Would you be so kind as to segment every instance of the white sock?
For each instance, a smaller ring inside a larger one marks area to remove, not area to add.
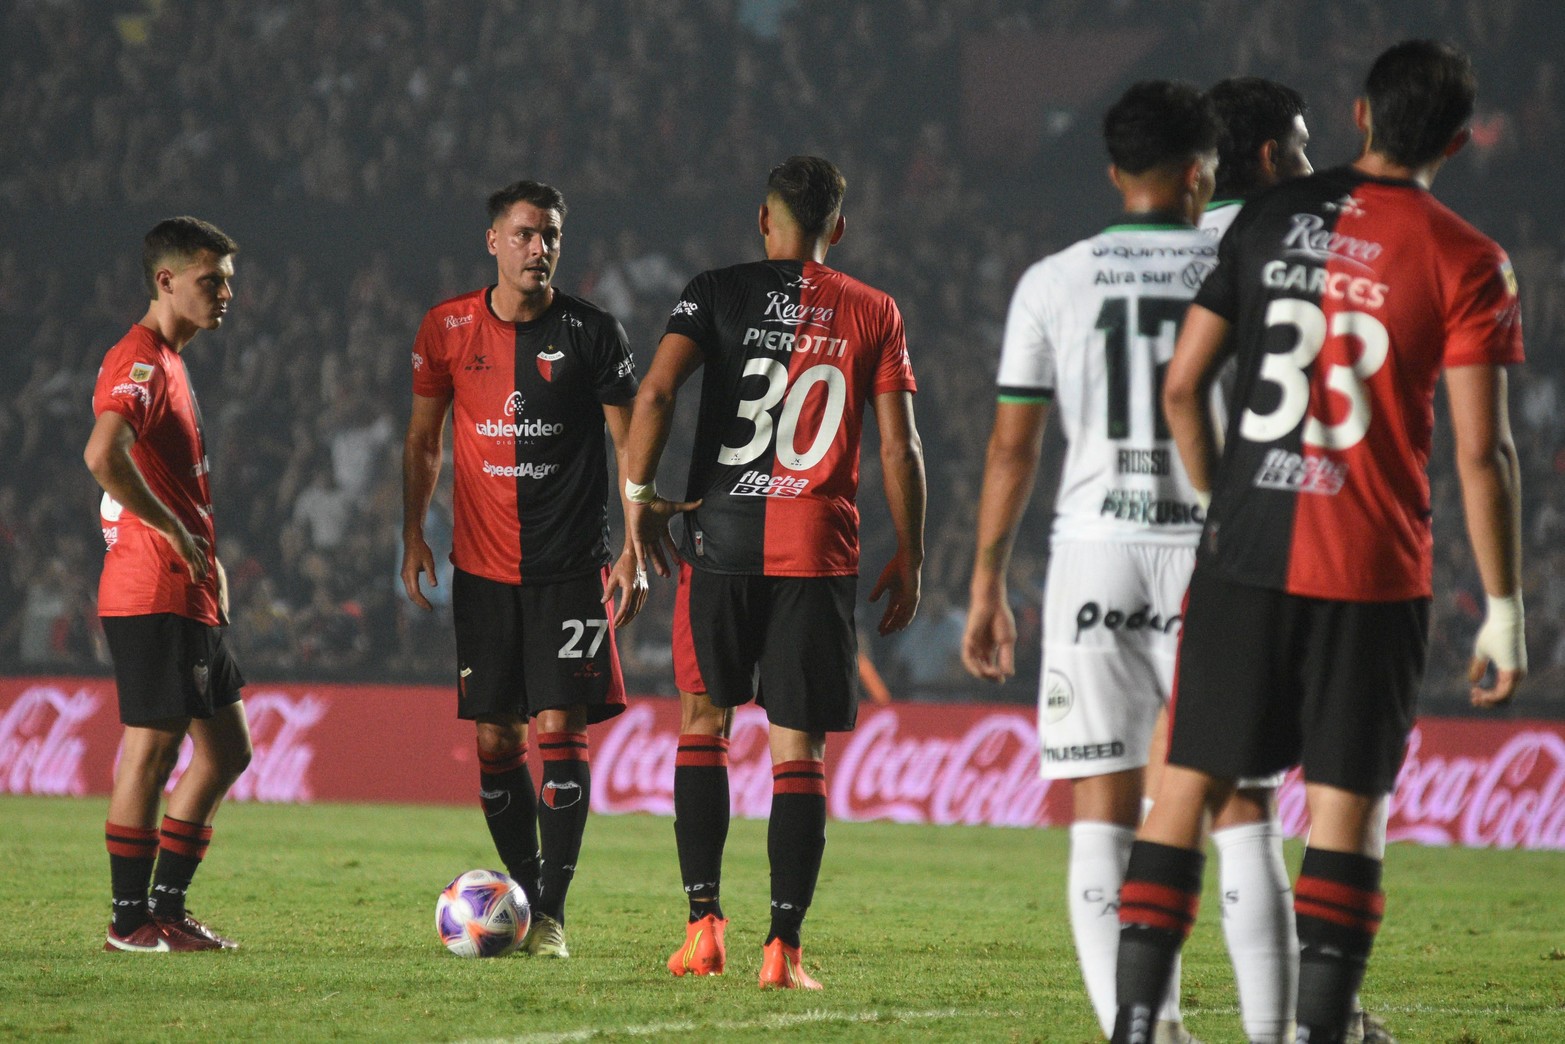
[[[1261,1044],[1284,1041],[1293,1020],[1298,976],[1298,952],[1292,896],[1282,851],[1282,832],[1276,820],[1226,828],[1212,833],[1219,857],[1223,930],[1235,972],[1244,1030],[1250,1039]]]
[[[1068,875],[1068,902],[1072,930],[1083,978],[1104,1035],[1111,1037],[1116,1015],[1116,969],[1120,924],[1118,914],[1120,889],[1123,882],[1135,833],[1132,829],[1105,822],[1075,822],[1070,829],[1071,840]]]
[[[1164,999],[1157,1016],[1157,1021],[1182,1024],[1180,983],[1182,971],[1182,951],[1176,954],[1170,973],[1170,978],[1165,991]]]

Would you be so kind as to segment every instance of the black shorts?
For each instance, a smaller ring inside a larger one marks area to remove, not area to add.
[[[1235,583],[1198,566],[1192,578],[1183,625],[1172,707],[1169,761],[1227,779],[1262,776],[1302,763],[1305,780],[1369,796],[1391,793],[1404,755],[1427,658],[1429,601],[1355,602],[1316,599]]]
[[[607,570],[558,583],[523,586],[503,583],[455,570],[452,601],[458,659],[458,716],[466,721],[489,716],[533,717],[545,710],[585,706],[589,723],[607,720],[625,709],[626,698],[612,620],[612,607],[603,603]]]
[[[854,621],[856,576],[782,577],[719,574],[682,565],[674,621],[674,651],[676,682],[682,691],[706,693],[716,707],[734,707],[755,699],[765,709],[771,724],[806,732],[852,731],[857,720],[857,639]]]
[[[143,726],[175,720],[212,718],[216,711],[239,701],[244,679],[224,640],[224,628],[170,613],[107,617],[101,619],[114,666],[121,722],[126,725]]]

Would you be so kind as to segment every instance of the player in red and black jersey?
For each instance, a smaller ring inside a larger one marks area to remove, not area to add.
[[[1299,1040],[1341,1041],[1381,917],[1381,822],[1401,762],[1425,661],[1431,578],[1430,502],[1427,475],[1436,382],[1444,374],[1469,535],[1489,602],[1470,668],[1475,706],[1507,703],[1526,672],[1520,589],[1519,472],[1506,414],[1506,367],[1523,361],[1515,280],[1502,250],[1432,198],[1428,189],[1443,162],[1466,143],[1476,81],[1468,58],[1444,44],[1410,40],[1378,57],[1354,112],[1366,149],[1353,165],[1283,185],[1246,205],[1222,244],[1218,263],[1187,317],[1164,388],[1165,411],[1194,485],[1213,496],[1185,613],[1169,758],[1156,803],[1138,836],[1122,896],[1116,1041],[1137,1041],[1194,915],[1201,882],[1201,816],[1226,798],[1235,777],[1302,763],[1312,828],[1295,893],[1300,966],[1297,1012]],[[1235,406],[1220,461],[1204,396],[1228,355],[1238,358]],[[1496,680],[1481,684],[1491,662]]]
[[[404,449],[404,583],[410,600],[428,610],[419,576],[436,582],[433,556],[422,531],[440,469],[445,418],[452,415],[454,459],[453,611],[458,651],[458,716],[476,722],[482,802],[497,851],[532,903],[535,917],[523,948],[537,956],[567,957],[563,908],[582,840],[590,793],[587,726],[623,711],[625,695],[614,635],[643,605],[647,586],[629,545],[611,561],[607,509],[609,485],[604,425],[614,441],[619,472],[637,383],[627,339],[620,324],[604,310],[553,287],[567,205],[556,188],[522,180],[490,196],[487,245],[497,262],[497,284],[439,304],[425,315],[413,352],[413,406]],[[528,723],[534,718],[544,767],[541,790],[535,791],[526,758]]]
[[[775,781],[769,840],[772,871],[772,919],[761,972],[762,986],[817,988],[800,964],[800,929],[819,874],[826,817],[824,758],[826,732],[852,730],[856,719],[854,599],[858,560],[857,481],[862,421],[872,405],[880,432],[885,488],[899,547],[870,597],[891,596],[879,626],[883,635],[906,627],[918,605],[925,501],[922,453],[912,413],[913,380],[900,314],[890,297],[823,264],[843,232],[844,177],[825,159],[795,156],[772,170],[758,220],[767,259],[704,273],[692,280],[676,305],[638,398],[631,433],[626,492],[638,559],[669,575],[662,545],[671,515],[686,513],[673,643],[683,720],[675,771],[676,839],[690,909],[686,943],[668,961],[674,975],[722,973],[725,957],[718,885],[728,822],[727,742],[733,707],[756,698],[768,713]],[[677,390],[698,368],[704,368],[700,413],[685,503],[658,499],[652,484],[670,427]]]
[[[198,332],[220,328],[230,300],[236,243],[213,225],[189,216],[159,222],[144,238],[143,269],[152,300],[144,317],[105,355],[92,400],[96,421],[83,456],[103,490],[101,517],[107,550],[99,590],[99,610],[114,663],[123,734],[106,827],[114,910],[104,949],[121,953],[226,949],[237,945],[213,932],[184,909],[186,892],[210,842],[215,811],[252,756],[240,691],[244,681],[223,639],[228,617],[226,578],[219,563],[200,413],[181,354]],[[171,793],[160,825],[157,819],[159,801],[186,735],[192,739],[193,757]]]

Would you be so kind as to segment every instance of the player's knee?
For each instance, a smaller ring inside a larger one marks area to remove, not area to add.
[[[253,761],[253,748],[247,737],[243,742],[218,753],[216,769],[227,786],[231,786],[244,772]]]
[[[477,745],[480,755],[485,758],[502,758],[515,754],[525,745],[525,727],[519,722],[480,721],[477,724]]]
[[[733,709],[715,707],[704,694],[683,693],[681,697],[681,734],[718,736],[727,737],[730,733]]]
[[[1215,829],[1265,822],[1275,819],[1275,792],[1268,788],[1244,788],[1234,792],[1216,813],[1213,825]]]

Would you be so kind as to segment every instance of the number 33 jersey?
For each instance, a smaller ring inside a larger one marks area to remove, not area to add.
[[[1034,264],[1024,274],[1013,295],[1006,324],[998,378],[1000,402],[1052,402],[1068,446],[1055,503],[1053,540],[1097,540],[1193,546],[1200,533],[1202,515],[1160,409],[1163,378],[1188,304],[1216,260],[1214,239],[1193,227],[1130,214],[1123,222]]]
[[[704,501],[686,520],[681,553],[694,567],[721,573],[779,576],[854,575],[858,568],[858,514],[856,506],[861,431],[867,403],[884,392],[916,391],[900,313],[891,297],[820,263],[770,259],[709,271],[691,280],[672,312],[665,332],[688,337],[702,349],[704,365],[701,404],[685,499]]]
[[[1219,247],[1219,262],[1195,301],[1228,321],[1237,363],[1234,407],[1200,558],[1236,581],[1318,598],[1357,601],[1391,601],[1427,597],[1431,591],[1432,542],[1430,488],[1425,470],[1431,450],[1435,385],[1442,367],[1519,363],[1523,353],[1515,280],[1504,251],[1412,182],[1374,179],[1345,167],[1284,184],[1246,205]]]

